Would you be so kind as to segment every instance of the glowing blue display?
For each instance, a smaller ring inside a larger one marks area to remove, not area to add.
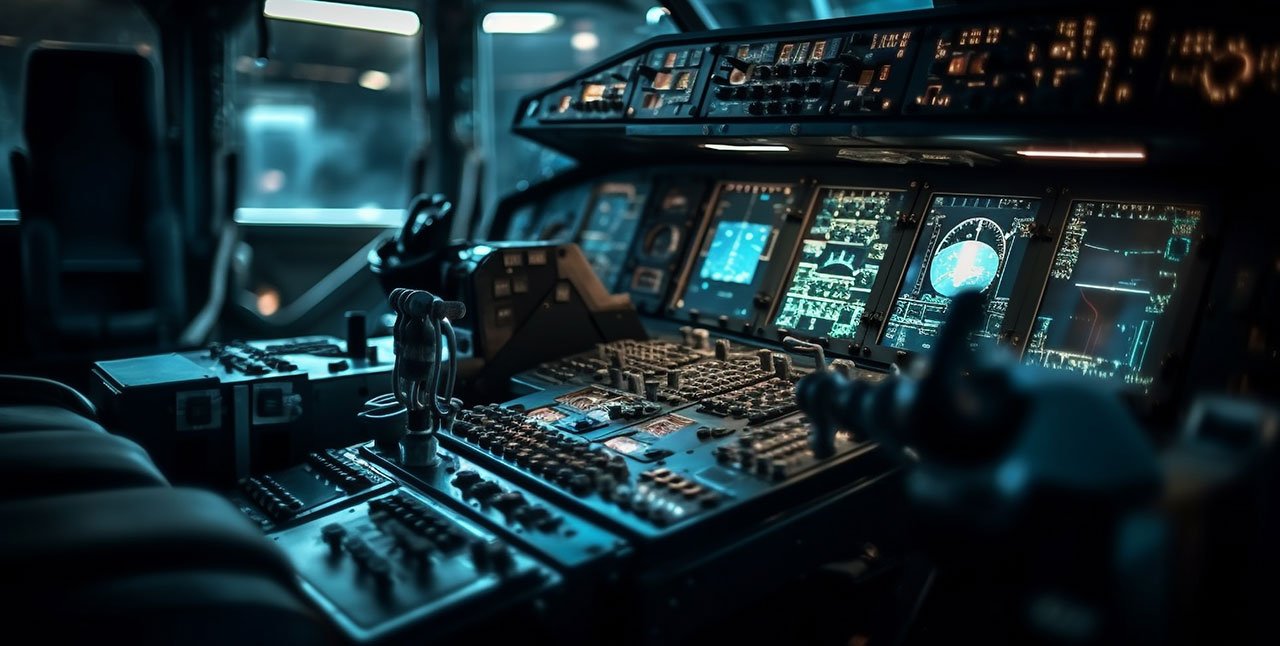
[[[980,291],[986,289],[997,276],[1000,265],[1000,256],[989,244],[974,240],[964,240],[950,245],[940,250],[935,257],[930,267],[930,281],[934,290],[945,297],[952,298],[963,291],[972,290]]]
[[[745,222],[721,222],[716,229],[699,275],[701,279],[744,285],[752,283],[760,261],[772,230],[770,225]]]

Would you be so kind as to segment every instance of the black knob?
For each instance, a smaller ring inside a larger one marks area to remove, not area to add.
[[[782,79],[790,78],[792,74],[792,69],[790,65],[780,64],[775,67],[774,72],[775,77]]]
[[[717,339],[715,342],[715,358],[721,360],[728,360],[731,347],[731,342],[727,339]]]
[[[367,348],[366,316],[364,311],[347,311],[345,315],[347,330],[347,355],[353,358],[362,359],[366,358]]]
[[[783,84],[774,84],[768,87],[768,94],[770,98],[775,99],[781,98],[785,90]]]
[[[808,64],[802,63],[793,66],[792,71],[795,78],[809,77],[812,73],[812,69]]]
[[[733,69],[744,72],[751,67],[752,63],[746,61],[736,57],[725,57],[724,62]]]
[[[785,104],[784,108],[786,113],[794,115],[800,113],[803,107],[801,103],[797,101],[790,101]]]
[[[766,86],[762,85],[755,85],[751,87],[751,96],[757,99],[764,98],[768,90]]]
[[[716,93],[717,98],[724,100],[727,100],[733,97],[735,88],[728,86],[721,86],[717,88]]]
[[[478,472],[471,470],[459,470],[452,481],[452,485],[460,489],[466,490],[483,479]]]
[[[841,72],[842,79],[853,81],[857,79],[860,73],[869,67],[870,63],[870,52],[859,48],[854,48],[840,56],[840,60],[843,65]]]
[[[490,481],[480,481],[475,484],[465,491],[467,497],[475,498],[483,502],[487,501],[489,497],[501,493],[501,488],[497,483]]]
[[[818,77],[824,77],[828,75],[831,68],[830,64],[825,61],[817,61],[812,64],[812,75]]]
[[[787,85],[787,93],[789,96],[798,98],[803,96],[805,93],[805,87],[802,83],[794,82]]]
[[[494,571],[500,574],[507,574],[514,568],[515,564],[514,556],[508,547],[504,543],[495,542],[488,545],[489,554],[488,559],[491,566]]]
[[[817,97],[822,94],[823,84],[817,81],[812,81],[806,87],[806,94],[810,97]]]
[[[570,490],[574,495],[581,496],[585,496],[594,491],[590,477],[583,473],[579,473],[570,477],[568,484]]]
[[[742,100],[748,98],[748,88],[745,86],[739,86],[734,89],[734,98],[738,100]]]
[[[331,523],[324,526],[321,531],[322,539],[329,547],[332,553],[336,555],[341,552],[342,543],[347,534],[344,527],[336,523]]]
[[[759,361],[759,367],[761,371],[772,372],[774,369],[773,364],[774,366],[773,352],[768,349],[761,349],[757,351],[757,357]]]
[[[392,572],[390,563],[382,558],[371,558],[366,561],[365,566],[366,571],[372,576],[376,584],[381,588],[386,588],[390,586],[392,582],[391,573]]]
[[[778,102],[770,102],[766,108],[766,112],[771,115],[781,114],[782,110],[782,105]]]
[[[773,76],[773,69],[767,65],[760,65],[755,68],[754,73],[754,78],[761,80],[767,80]]]
[[[683,380],[683,369],[674,369],[667,374],[667,383],[669,388],[677,390],[681,388]]]
[[[755,101],[748,105],[747,110],[751,115],[762,115],[764,112],[764,108],[763,104],[758,101]]]

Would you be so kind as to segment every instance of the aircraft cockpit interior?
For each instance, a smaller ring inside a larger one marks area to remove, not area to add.
[[[1280,511],[1280,219],[1274,215],[1280,139],[1280,31],[1269,3],[1040,0],[6,0],[0,9],[0,605],[18,641],[168,644],[777,644],[862,646],[972,644],[1280,644]]]

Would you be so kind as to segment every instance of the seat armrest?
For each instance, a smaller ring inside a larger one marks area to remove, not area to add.
[[[22,375],[0,374],[0,405],[30,405],[37,404],[58,406],[72,411],[92,420],[97,420],[97,410],[95,405],[82,393],[60,382],[40,377]]]

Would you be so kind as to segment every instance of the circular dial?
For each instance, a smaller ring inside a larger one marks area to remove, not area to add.
[[[683,235],[679,228],[671,224],[661,224],[651,229],[646,233],[643,244],[643,251],[645,256],[653,260],[662,261],[671,258],[678,250]]]
[[[987,289],[999,274],[1007,251],[1007,245],[1003,231],[997,223],[987,218],[978,217],[966,220],[955,226],[942,237],[930,266],[930,282],[935,292],[946,297],[953,297],[963,291]]]

